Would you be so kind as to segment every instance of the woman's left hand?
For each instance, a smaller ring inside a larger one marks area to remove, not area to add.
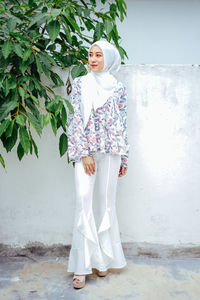
[[[118,177],[122,177],[122,176],[126,175],[126,174],[128,167],[121,166],[120,168]]]

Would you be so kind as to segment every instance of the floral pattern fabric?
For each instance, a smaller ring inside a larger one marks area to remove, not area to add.
[[[68,118],[68,153],[70,161],[80,161],[81,157],[86,156],[91,156],[97,152],[114,154],[115,155],[121,155],[121,165],[127,167],[128,165],[128,161],[129,147],[127,135],[127,114],[126,91],[124,86],[119,82],[111,98],[110,96],[103,106],[97,108],[96,110],[92,109],[89,119],[85,128],[84,129],[83,114],[83,106],[81,102],[81,77],[74,79],[72,88],[71,99],[71,103],[74,109],[74,114],[69,113]]]

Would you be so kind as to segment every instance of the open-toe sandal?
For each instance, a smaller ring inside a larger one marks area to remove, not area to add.
[[[86,275],[74,275],[73,278],[73,287],[79,289],[79,288],[83,288],[85,285],[85,283]]]
[[[103,277],[104,277],[108,274],[108,270],[104,271],[99,271],[97,272],[98,276]]]

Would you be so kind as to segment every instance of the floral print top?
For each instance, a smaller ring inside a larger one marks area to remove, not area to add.
[[[92,109],[89,119],[85,128],[84,127],[81,98],[81,77],[77,77],[74,81],[72,86],[71,103],[74,109],[74,114],[69,113],[68,118],[68,153],[70,161],[80,161],[81,157],[86,156],[92,156],[95,152],[108,153],[117,155],[121,155],[121,165],[127,167],[128,163],[129,146],[127,136],[127,114],[126,91],[124,86],[119,82],[113,94],[102,106],[97,108],[96,110]]]

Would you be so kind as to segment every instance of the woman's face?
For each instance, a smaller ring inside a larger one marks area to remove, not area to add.
[[[101,48],[96,45],[94,45],[90,50],[89,54],[89,58],[88,60],[90,67],[93,72],[99,72],[103,69],[104,65],[104,58],[103,53],[101,49]]]

